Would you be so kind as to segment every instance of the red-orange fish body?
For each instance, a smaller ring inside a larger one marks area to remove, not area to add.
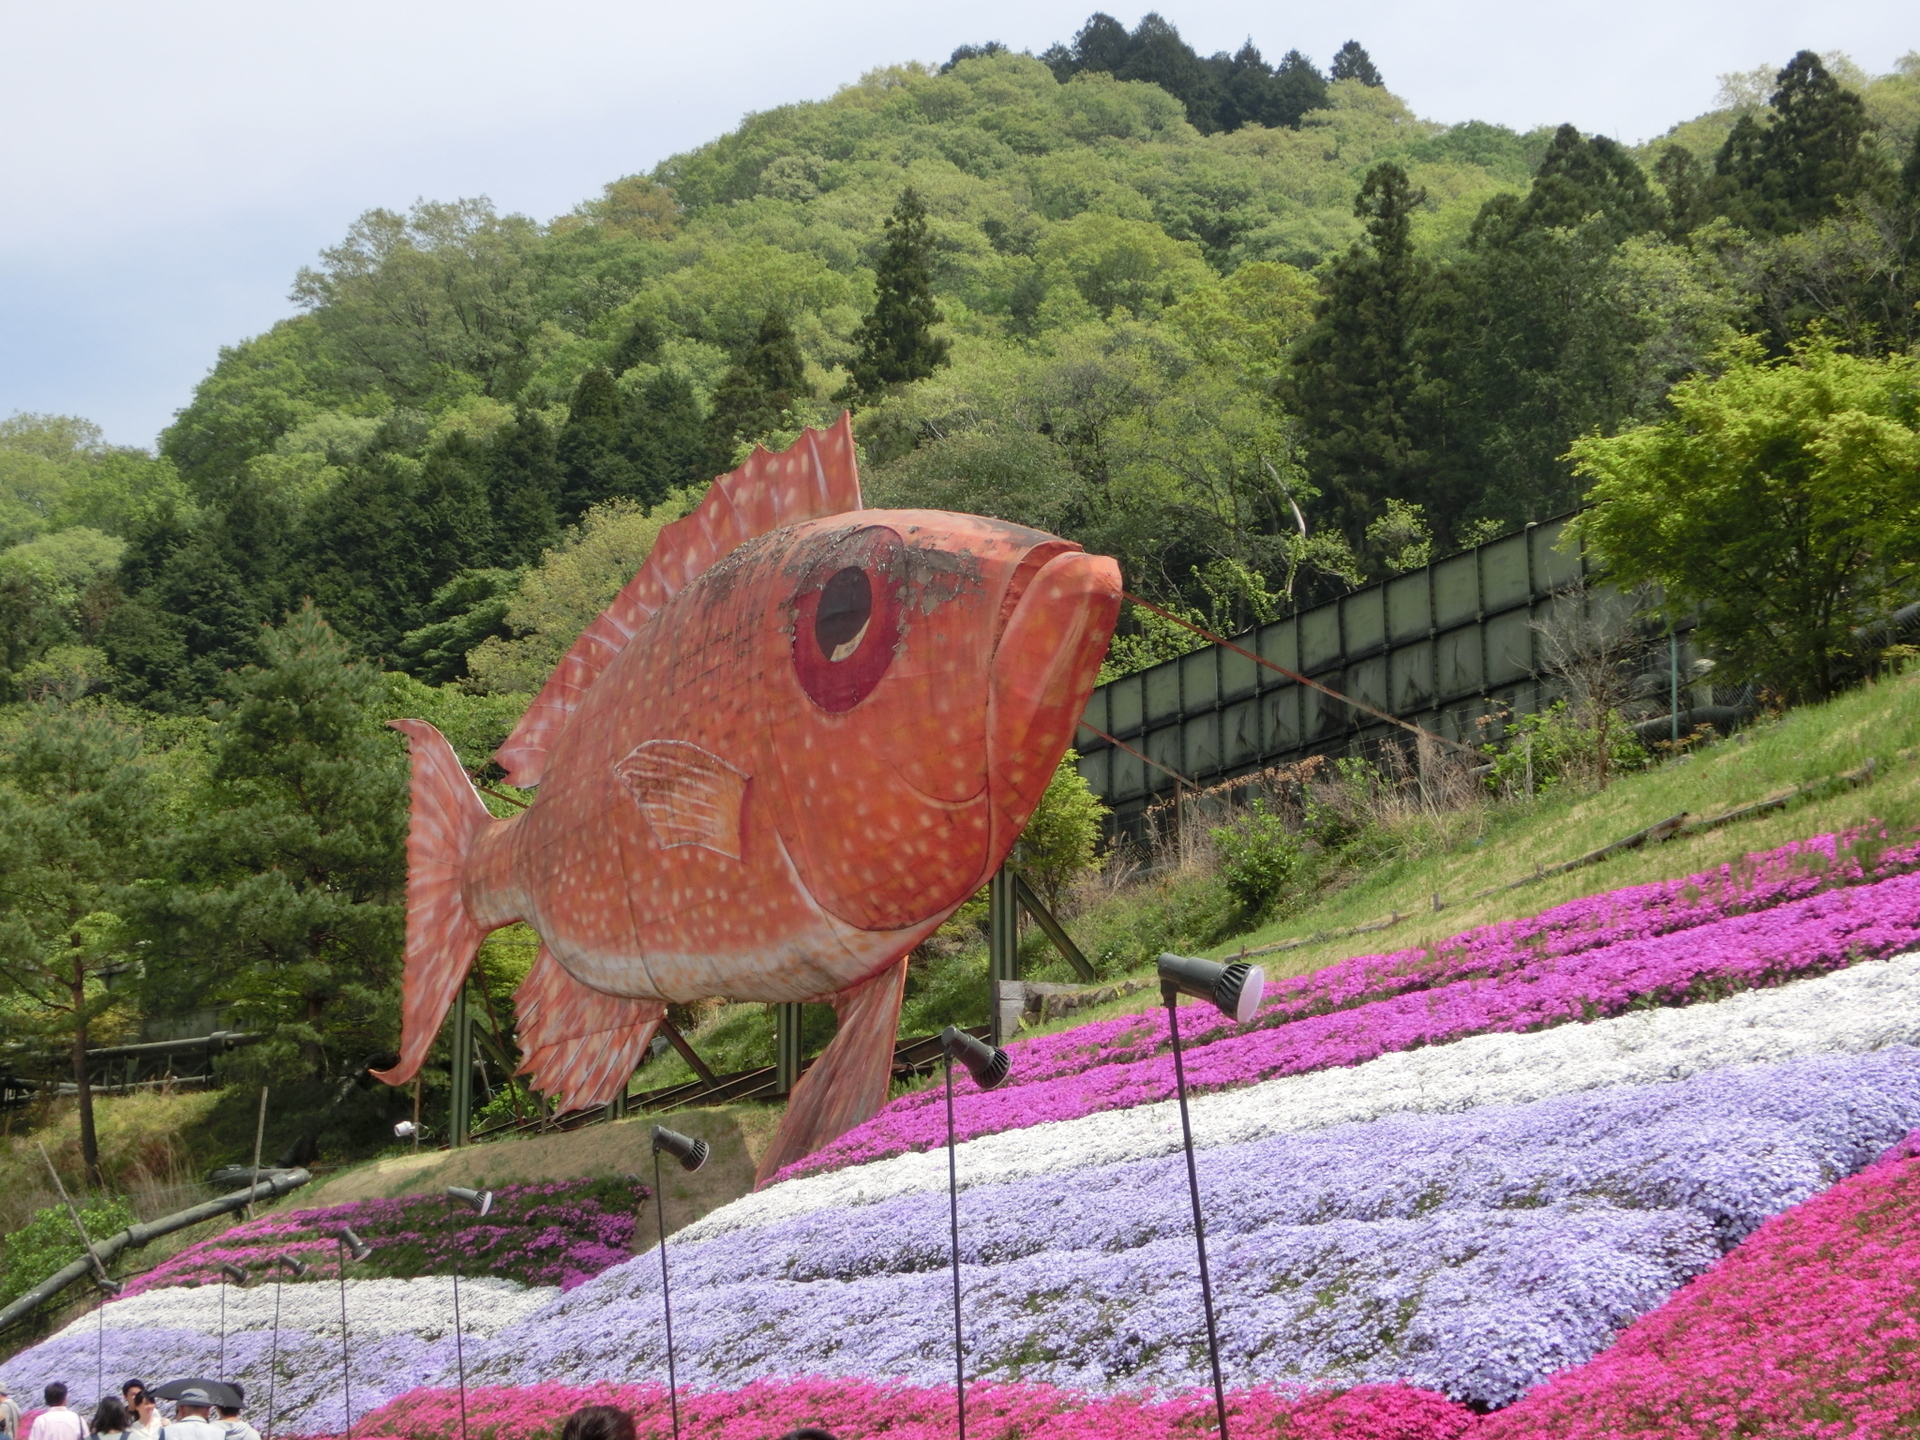
[[[521,995],[521,1040],[537,1082],[569,1105],[598,1104],[623,1085],[666,1004],[718,995],[739,1001],[831,1001],[842,1014],[837,1039],[798,1089],[763,1175],[855,1124],[883,1100],[907,952],[985,882],[1014,844],[1066,748],[1104,653],[1119,605],[1118,567],[1061,539],[998,521],[943,512],[858,510],[840,510],[749,535],[680,584],[617,645],[583,636],[603,651],[587,677],[564,666],[548,687],[566,706],[558,720],[538,703],[522,726],[535,750],[503,747],[502,758],[540,779],[536,804],[507,821],[486,816],[462,778],[451,794],[445,742],[420,721],[395,722],[414,739],[416,765],[405,1048],[390,1081],[411,1078],[483,933],[520,920],[541,935],[543,952]],[[844,432],[811,439],[817,461]],[[742,489],[754,464],[718,483]]]

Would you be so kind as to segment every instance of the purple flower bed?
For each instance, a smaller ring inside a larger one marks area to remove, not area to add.
[[[1686,927],[1545,956],[1533,948],[1486,973],[1273,1025],[1239,1029],[1201,1022],[1212,1043],[1198,1046],[1187,1059],[1189,1085],[1197,1090],[1230,1088],[1284,1075],[1358,1063],[1385,1054],[1493,1031],[1525,1031],[1657,1005],[1681,1004],[1844,967],[1856,960],[1890,955],[1920,942],[1920,876],[1903,875]],[[1168,1099],[1172,1094],[1171,1064],[1155,1053],[1137,1060],[1114,1060],[1050,1078],[1050,1084],[1013,1084],[983,1095],[962,1078],[956,1105],[956,1134],[964,1139]],[[780,1178],[816,1173],[945,1143],[945,1111],[920,1095],[895,1103],[829,1145],[782,1171]],[[1027,1051],[1015,1057],[1016,1077]]]
[[[128,1295],[162,1286],[217,1284],[222,1261],[261,1274],[274,1255],[288,1254],[309,1264],[308,1281],[333,1279],[338,1268],[334,1233],[345,1224],[373,1246],[374,1255],[350,1271],[357,1278],[448,1273],[456,1261],[464,1274],[497,1276],[524,1284],[571,1287],[630,1257],[637,1211],[650,1194],[649,1187],[625,1180],[599,1179],[498,1187],[492,1212],[482,1220],[463,1210],[453,1214],[442,1195],[408,1195],[263,1216],[187,1249],[129,1284]]]
[[[1861,1167],[1920,1122],[1920,1050],[1894,1048],[1722,1071],[1667,1085],[1626,1086],[1452,1115],[1407,1115],[1203,1152],[1200,1165],[1229,1383],[1406,1381],[1480,1404],[1505,1404],[1554,1371],[1585,1361],[1764,1220]],[[960,1198],[970,1371],[984,1379],[1038,1381],[1099,1391],[1202,1384],[1207,1376],[1182,1160],[1174,1156],[971,1190]],[[945,1196],[933,1195],[826,1211],[674,1251],[675,1323],[682,1380],[697,1386],[735,1386],[765,1376],[820,1374],[940,1383],[951,1366]],[[645,1257],[601,1277],[480,1347],[475,1371],[490,1383],[651,1378],[661,1366],[657,1265]]]

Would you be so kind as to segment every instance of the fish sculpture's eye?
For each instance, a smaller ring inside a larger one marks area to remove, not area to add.
[[[810,698],[823,709],[836,714],[850,710],[870,694],[892,663],[900,631],[900,612],[896,592],[904,545],[897,533],[885,527],[868,527],[849,535],[834,536],[829,550],[812,569],[794,599],[793,649],[797,675]]]
[[[856,652],[870,624],[872,611],[872,586],[866,572],[860,568],[846,567],[836,572],[823,589],[815,619],[815,636],[818,647],[831,663],[843,663]]]

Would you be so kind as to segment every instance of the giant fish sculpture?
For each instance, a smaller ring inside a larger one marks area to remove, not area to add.
[[[1076,729],[1117,618],[1121,581],[1116,563],[1049,534],[962,513],[864,510],[847,418],[718,480],[695,512],[665,528],[643,568],[568,653],[496,757],[516,785],[539,787],[532,807],[506,820],[488,813],[447,741],[423,720],[392,721],[411,741],[412,767],[402,1058],[380,1077],[397,1086],[415,1076],[487,932],[521,921],[543,942],[516,1000],[524,1072],[564,1110],[607,1102],[623,1088],[670,1003],[720,996],[739,1001],[832,1003],[838,1034],[798,1084],[759,1173],[761,1180],[869,1117],[885,1101],[909,951],[990,878],[1025,826]]]

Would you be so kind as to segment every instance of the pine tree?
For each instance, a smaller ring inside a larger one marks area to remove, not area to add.
[[[1297,50],[1290,50],[1275,69],[1272,85],[1276,120],[1265,122],[1298,129],[1305,114],[1325,107],[1328,93],[1326,80],[1307,57]]]
[[[1675,243],[1683,242],[1696,228],[1711,218],[1710,176],[1690,149],[1678,144],[1670,144],[1661,150],[1654,163],[1654,175],[1665,194],[1665,212],[1661,228],[1667,239]]]
[[[706,474],[720,475],[734,468],[736,448],[743,442],[752,442],[781,427],[798,399],[812,398],[797,340],[785,317],[776,310],[764,317],[755,338],[717,385],[706,424],[707,442]]]
[[[1779,73],[1766,124],[1742,115],[1715,160],[1723,213],[1750,230],[1778,235],[1801,230],[1836,212],[1840,202],[1868,188],[1876,178],[1873,154],[1862,146],[1869,124],[1861,97],[1841,87],[1811,51],[1801,51]]]
[[[1190,122],[1203,133],[1212,130],[1219,99],[1216,76],[1181,37],[1176,28],[1154,11],[1144,15],[1129,38],[1125,62],[1112,71],[1118,79],[1155,84],[1182,102]],[[1089,64],[1086,69],[1104,68]]]
[[[82,1157],[90,1186],[103,1185],[86,1056],[91,1026],[115,1001],[105,987],[103,970],[130,963],[137,954],[124,915],[143,875],[158,800],[150,767],[142,757],[140,734],[97,712],[33,705],[17,718],[0,753],[0,973],[16,1003],[8,1022],[67,1042],[77,1094]]]
[[[1295,345],[1289,400],[1304,426],[1309,467],[1356,550],[1365,545],[1366,528],[1388,496],[1425,502],[1428,460],[1423,452],[1417,407],[1421,373],[1415,340],[1429,282],[1428,267],[1413,253],[1411,215],[1425,198],[1398,165],[1385,161],[1369,171],[1356,202],[1356,215],[1365,220],[1367,237],[1332,264],[1314,322]]]
[[[537,413],[523,408],[512,423],[496,431],[489,444],[487,459],[488,492],[495,523],[491,562],[510,567],[533,563],[558,538],[562,482],[554,434]]]
[[[625,407],[607,368],[595,366],[581,374],[570,403],[569,417],[558,438],[555,452],[561,475],[561,515],[568,523],[575,522],[592,505],[616,496],[629,496],[635,493],[633,469],[626,455],[627,443]]]
[[[664,499],[670,491],[714,478],[701,473],[707,454],[705,422],[692,383],[676,370],[662,369],[635,394],[631,403],[630,456],[638,481],[636,496],[648,507]]]
[[[263,1063],[284,1072],[294,1065],[318,1079],[392,1044],[404,910],[407,768],[403,743],[384,725],[386,688],[377,670],[358,659],[309,604],[263,638],[264,663],[235,677],[233,702],[218,711],[208,789],[171,843],[168,883],[149,892],[141,920],[151,940],[148,984],[180,995],[232,1003],[242,1027],[268,1033]]]
[[[1125,28],[1116,18],[1103,12],[1095,12],[1075,36],[1070,47],[1052,46],[1043,58],[1062,82],[1083,71],[1117,73],[1126,63],[1132,51],[1132,40]]]
[[[846,396],[872,399],[891,386],[923,379],[948,362],[949,341],[932,333],[943,317],[933,298],[930,268],[931,245],[924,206],[911,185],[904,190],[885,226],[887,241],[877,266],[877,293],[874,309],[864,318],[855,338],[857,348]]]
[[[1335,81],[1353,79],[1371,87],[1382,87],[1384,82],[1368,53],[1356,40],[1351,39],[1342,45],[1335,55],[1330,70],[1330,78]]]
[[[1513,213],[1514,225],[1539,229],[1572,229],[1595,216],[1612,242],[1656,228],[1661,219],[1660,208],[1640,168],[1622,146],[1605,136],[1583,137],[1575,126],[1560,125],[1537,169],[1530,191]]]

